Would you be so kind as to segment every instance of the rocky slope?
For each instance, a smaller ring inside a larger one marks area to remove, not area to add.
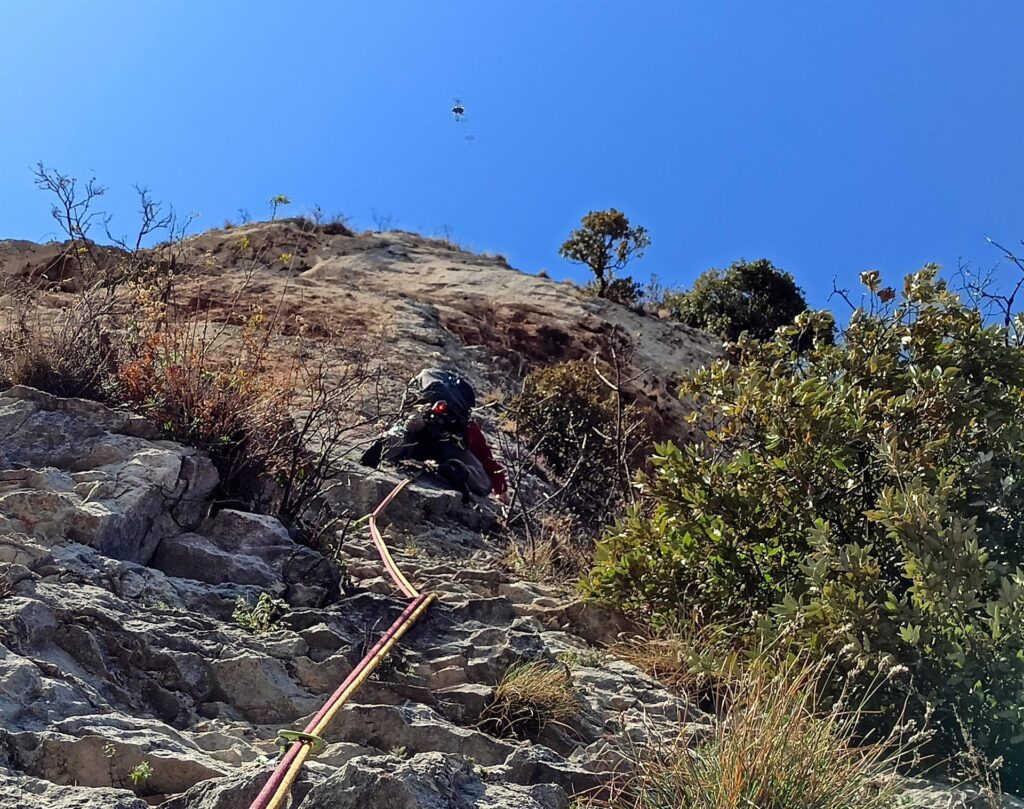
[[[364,532],[345,537],[344,575],[317,552],[296,543],[276,519],[212,505],[217,474],[205,455],[167,440],[146,420],[89,402],[16,387],[0,393],[0,807],[73,809],[245,809],[270,773],[278,729],[300,729],[403,607]],[[471,809],[567,809],[577,794],[597,794],[621,765],[622,752],[651,739],[673,738],[683,726],[698,734],[711,720],[632,666],[603,653],[600,646],[628,628],[618,617],[581,603],[566,589],[513,580],[498,563],[502,550],[489,534],[496,517],[488,503],[467,509],[457,496],[418,481],[388,508],[386,535],[400,566],[417,586],[441,597],[330,727],[327,748],[310,761],[293,790],[292,809]],[[498,396],[535,365],[614,351],[629,358],[632,393],[655,408],[660,434],[680,436],[683,408],[673,394],[679,375],[718,354],[715,340],[659,318],[587,297],[571,286],[516,272],[499,259],[471,255],[439,241],[399,232],[355,235],[289,221],[204,233],[183,245],[179,291],[202,316],[231,323],[239,307],[278,307],[283,340],[295,333],[385,348],[398,374],[408,376],[423,365],[446,361],[464,369],[483,394]],[[481,719],[500,679],[512,664],[542,660],[569,671],[576,707],[571,717],[528,740],[513,738]],[[67,303],[77,281],[59,246],[0,242],[0,274],[46,283],[51,305]],[[332,494],[353,513],[367,513],[398,481],[391,473],[354,469],[338,478]],[[271,631],[253,634],[233,618],[238,598],[250,603],[266,592],[288,604]],[[967,807],[973,796],[924,784],[915,792],[918,807]]]
[[[510,268],[504,259],[465,252],[448,242],[402,231],[350,233],[346,228],[318,227],[295,219],[214,230],[188,239],[171,251],[154,251],[152,260],[165,269],[173,253],[178,295],[185,308],[216,321],[232,322],[257,305],[273,313],[280,332],[366,348],[385,358],[397,376],[408,378],[424,366],[441,362],[459,367],[482,392],[496,393],[512,389],[529,369],[569,359],[611,358],[610,350],[627,360],[628,393],[650,407],[661,437],[685,435],[684,408],[675,394],[682,376],[720,354],[719,341],[692,328],[588,295],[570,283],[559,283]],[[0,277],[31,282],[49,289],[48,303],[54,306],[69,302],[78,281],[76,263],[69,259],[67,245],[0,240]],[[97,261],[114,261],[116,257],[102,252]]]
[[[203,456],[159,438],[151,424],[96,404],[14,387],[0,397],[0,555],[6,588],[0,601],[0,804],[23,807],[245,807],[266,778],[277,729],[297,726],[318,707],[402,606],[364,536],[353,536],[345,548],[350,560],[345,584],[317,553],[292,542],[276,519],[224,509],[208,517],[204,504],[217,476]],[[467,510],[448,492],[417,486],[395,503],[388,532],[399,562],[418,586],[438,591],[441,600],[403,642],[400,652],[340,715],[327,737],[330,745],[308,768],[296,790],[300,807],[456,806],[566,807],[568,795],[594,788],[615,766],[617,741],[671,732],[678,721],[700,722],[702,717],[631,666],[594,652],[592,646],[622,626],[556,591],[503,576],[481,532],[491,518],[486,510]],[[495,685],[509,665],[524,659],[559,660],[570,661],[579,709],[576,717],[530,744],[480,730],[479,717]],[[275,593],[290,605],[277,629],[253,635],[231,620],[237,597],[252,599],[262,592]],[[396,480],[380,473],[352,480],[352,503],[380,498]],[[130,772],[145,759],[153,775],[131,790]]]
[[[206,500],[217,476],[204,456],[165,440],[147,422],[88,401],[58,398],[30,389],[13,387],[0,398],[0,805],[28,809],[245,809],[264,783],[277,753],[273,737],[280,728],[301,728],[403,606],[365,536],[354,534],[344,547],[349,562],[344,583],[319,554],[295,543],[273,518],[224,509],[209,517]],[[399,563],[417,585],[441,596],[378,674],[362,688],[325,734],[328,746],[307,765],[292,794],[298,809],[567,809],[574,794],[598,794],[619,766],[623,751],[649,740],[670,739],[684,726],[698,735],[710,720],[633,667],[601,652],[599,646],[625,628],[620,620],[551,587],[512,580],[502,572],[485,533],[492,516],[486,509],[467,509],[450,493],[416,484],[393,504],[387,534]],[[511,664],[540,659],[569,669],[576,706],[575,715],[531,741],[505,737],[480,719],[497,683]],[[251,601],[264,591],[281,597],[289,607],[272,631],[253,635],[231,618],[238,598]],[[920,807],[985,807],[968,793],[918,783],[908,795]],[[353,509],[379,500],[397,480],[384,473],[353,476],[346,494]],[[132,771],[147,761],[150,776],[133,784]]]

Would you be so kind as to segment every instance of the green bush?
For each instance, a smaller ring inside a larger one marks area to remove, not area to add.
[[[735,262],[726,270],[710,269],[698,277],[689,292],[666,295],[665,305],[675,310],[678,318],[685,324],[713,333],[730,342],[734,342],[745,332],[754,339],[765,340],[772,338],[779,327],[792,324],[796,316],[807,309],[806,301],[790,273],[777,269],[767,258],[750,262],[743,260]]]
[[[646,505],[608,535],[598,548],[598,560],[588,586],[592,593],[659,624],[699,611],[713,620],[744,624],[788,638],[801,650],[834,658],[849,687],[870,698],[879,722],[896,723],[904,713],[920,719],[935,711],[936,743],[946,753],[960,744],[959,722],[982,749],[1007,758],[1008,780],[1024,781],[1024,464],[1024,351],[1007,343],[1005,329],[985,325],[982,314],[961,302],[929,267],[907,278],[901,303],[870,273],[863,276],[873,295],[871,310],[855,312],[840,346],[821,340],[799,355],[792,348],[800,330],[814,331],[821,315],[806,313],[770,342],[740,341],[737,358],[700,371],[683,389],[698,402],[694,418],[708,434],[703,446],[659,446],[653,474],[644,481]]]
[[[600,526],[616,512],[623,500],[623,488],[630,485],[628,470],[638,459],[640,449],[647,444],[643,416],[636,405],[622,402],[621,419],[615,392],[598,376],[598,369],[611,382],[613,374],[603,366],[599,369],[588,361],[576,360],[533,371],[525,379],[522,391],[510,403],[505,417],[544,459],[556,479],[567,487],[566,501],[572,511],[589,525]]]
[[[540,450],[556,474],[567,475],[579,460],[581,449],[587,446],[592,453],[604,446],[599,431],[614,419],[614,406],[608,391],[590,364],[584,361],[571,361],[531,372],[525,379],[521,393],[512,400],[507,413],[525,433],[540,442]]]
[[[607,283],[603,297],[615,303],[629,307],[634,307],[640,304],[644,297],[644,287],[630,276],[625,276],[620,278],[615,278]],[[600,297],[599,285],[595,280],[584,285],[584,290]]]
[[[262,592],[254,605],[240,595],[237,599],[232,617],[237,625],[254,634],[262,634],[276,630],[279,626],[280,619],[288,610],[287,602]]]

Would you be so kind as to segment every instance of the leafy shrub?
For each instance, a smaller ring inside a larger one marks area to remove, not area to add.
[[[572,512],[598,526],[620,506],[630,485],[628,467],[641,455],[646,439],[644,420],[636,405],[622,403],[614,387],[602,380],[599,372],[612,383],[606,370],[585,361],[571,361],[530,372],[525,379],[522,390],[509,404],[506,416],[541,455],[566,492],[566,501]]]
[[[525,379],[521,393],[511,401],[507,413],[525,433],[540,441],[540,448],[555,473],[564,476],[580,461],[581,450],[600,453],[600,432],[613,420],[613,405],[607,391],[590,364],[584,361],[572,361],[533,371]]]
[[[236,624],[254,634],[262,634],[272,631],[277,628],[280,619],[287,610],[287,604],[283,600],[275,598],[266,593],[261,593],[255,604],[251,604],[244,598],[240,596],[236,601],[236,605],[232,617]]]
[[[481,718],[482,725],[502,736],[522,739],[534,738],[551,722],[564,722],[579,711],[568,670],[562,665],[553,665],[541,662],[532,662],[509,667],[495,690],[492,699]]]
[[[741,623],[783,635],[798,648],[837,659],[837,667],[856,694],[869,694],[879,722],[895,724],[905,711],[918,720],[936,711],[937,745],[946,753],[960,745],[959,720],[983,751],[1007,755],[1009,778],[1024,774],[1024,492],[1024,353],[1007,343],[1005,329],[986,326],[980,313],[957,299],[930,266],[906,279],[903,300],[895,304],[874,273],[864,279],[875,295],[871,310],[855,312],[840,346],[821,341],[801,356],[792,350],[800,329],[814,328],[816,316],[808,313],[768,343],[740,342],[738,359],[702,370],[683,388],[699,405],[694,417],[708,434],[704,446],[659,446],[653,475],[644,483],[648,503],[606,537],[588,585],[593,593],[660,624],[698,608],[708,619]]]
[[[642,747],[632,752],[632,773],[618,783],[608,804],[615,809],[731,809],[735,807],[758,807],[762,809],[891,809],[900,788],[893,777],[898,764],[912,753],[912,744],[896,736],[879,743],[859,745],[856,740],[859,709],[818,710],[816,697],[822,666],[795,661],[779,664],[767,655],[731,678],[723,693],[724,707],[711,732],[683,737],[668,745]]]
[[[767,258],[750,262],[743,260],[735,262],[726,270],[710,269],[698,277],[688,292],[667,294],[666,303],[683,323],[720,336],[723,340],[734,342],[745,332],[754,339],[765,340],[772,338],[777,328],[792,324],[795,317],[807,309],[806,301],[791,274],[777,269]]]
[[[603,298],[627,307],[634,307],[639,305],[644,296],[644,287],[630,276],[625,276],[621,278],[615,278],[607,283]],[[600,285],[595,281],[587,284],[583,287],[585,291],[600,296]]]

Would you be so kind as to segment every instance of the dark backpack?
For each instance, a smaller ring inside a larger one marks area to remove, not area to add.
[[[415,404],[432,405],[442,401],[447,404],[447,412],[454,421],[463,425],[468,425],[472,409],[476,403],[476,395],[471,385],[462,377],[454,372],[438,369],[427,369],[420,372],[411,382],[410,391]]]

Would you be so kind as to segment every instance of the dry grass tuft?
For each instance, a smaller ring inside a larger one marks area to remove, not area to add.
[[[725,684],[727,673],[736,670],[742,657],[741,648],[734,642],[739,632],[732,632],[728,626],[709,624],[695,614],[689,622],[660,634],[624,638],[610,647],[609,652],[618,658],[634,665],[673,691],[682,694],[705,710],[713,710]]]
[[[531,662],[510,667],[498,685],[491,701],[481,718],[481,724],[496,735],[518,739],[535,738],[548,724],[565,722],[579,711],[569,672],[565,666],[540,662]]]
[[[894,736],[880,741],[858,740],[856,731],[863,709],[840,706],[822,710],[818,705],[819,683],[829,672],[820,665],[797,661],[779,662],[764,654],[732,677],[723,695],[726,708],[710,733],[698,739],[684,735],[671,745],[633,750],[633,773],[617,784],[609,801],[603,805],[617,809],[735,809],[742,806],[763,809],[891,809],[900,788],[892,776],[913,754],[913,742]]]
[[[117,345],[111,334],[110,322],[114,314],[114,302],[101,290],[90,290],[79,295],[75,305],[56,312],[48,312],[37,306],[31,289],[24,287],[10,291],[9,310],[0,321],[0,382],[13,385],[25,385],[45,390],[61,396],[100,398],[104,395],[104,386],[117,364]]]

